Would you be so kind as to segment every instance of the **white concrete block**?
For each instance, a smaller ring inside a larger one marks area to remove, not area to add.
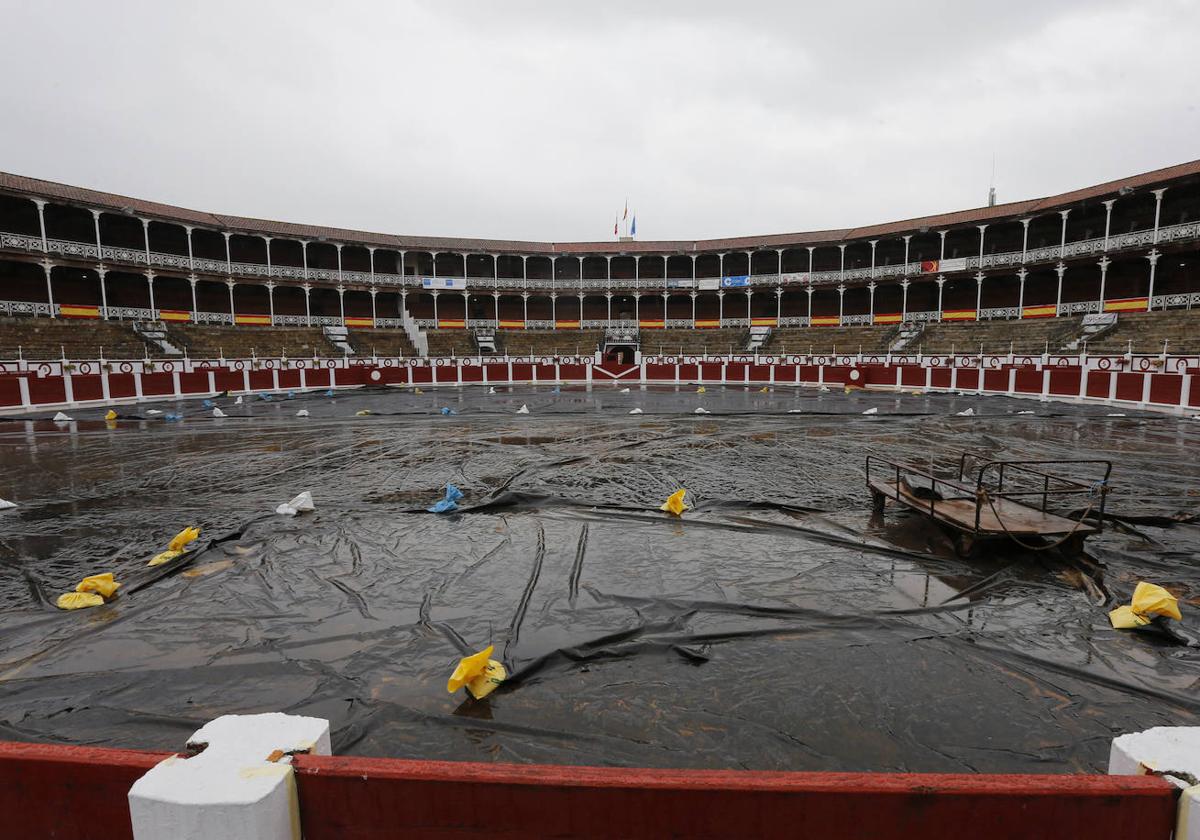
[[[303,752],[330,755],[329,722],[322,719],[274,713],[254,715],[225,715],[205,725],[188,740],[189,751],[200,751],[190,757],[174,756],[159,763],[134,784],[128,796],[135,840],[197,840],[216,837],[225,840],[297,840],[301,837],[296,789],[289,754]],[[283,752],[274,762],[269,757]]]
[[[1112,741],[1108,771],[1110,775],[1137,775],[1151,772],[1162,776],[1183,789],[1179,804],[1175,835],[1176,840],[1200,840],[1200,773],[1200,727],[1156,727],[1142,732],[1122,735]]]

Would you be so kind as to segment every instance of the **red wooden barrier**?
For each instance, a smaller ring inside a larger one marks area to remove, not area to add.
[[[15,838],[54,838],[58,840],[122,840],[133,838],[127,796],[130,785],[168,754],[99,748],[0,742],[0,813],[4,814],[1,836]]]
[[[1107,840],[1169,840],[1174,823],[1177,791],[1162,779],[1146,776],[1013,776],[701,771],[510,765],[313,756],[298,756],[295,762],[305,840],[373,840],[385,838],[523,838],[547,836],[580,838],[741,837],[921,838],[1035,838]]]

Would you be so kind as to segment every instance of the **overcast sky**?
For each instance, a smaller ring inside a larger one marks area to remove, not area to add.
[[[1200,3],[1193,0],[904,0],[834,3],[624,0],[289,2],[39,2],[0,0],[4,37],[0,66],[0,170],[218,212],[395,233],[559,240],[604,240],[626,198],[637,214],[639,238],[697,238],[852,226],[984,205],[992,169],[1001,202],[1046,195],[1200,157]]]

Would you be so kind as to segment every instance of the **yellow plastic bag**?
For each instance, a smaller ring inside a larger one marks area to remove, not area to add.
[[[1131,605],[1132,610],[1142,616],[1150,616],[1161,615],[1178,620],[1183,620],[1178,605],[1177,599],[1166,590],[1160,586],[1143,581],[1138,583],[1133,594]]]
[[[448,693],[454,693],[465,685],[469,693],[476,699],[482,699],[494,691],[506,678],[507,674],[502,664],[489,658],[495,647],[490,645],[482,651],[462,659],[447,682]]]
[[[701,386],[696,389],[696,393],[701,394],[706,393],[706,390],[704,386]]]
[[[692,508],[684,502],[687,489],[680,489],[671,494],[665,502],[660,506],[660,510],[670,513],[676,516],[681,516],[684,511]]]
[[[168,546],[169,551],[181,552],[185,550],[186,546],[198,538],[200,534],[200,529],[195,526],[190,526],[182,531],[173,538]]]
[[[357,411],[355,416],[368,416],[372,413],[368,410],[361,410]]]
[[[1183,620],[1176,598],[1163,588],[1157,585],[1142,581],[1136,586],[1130,605],[1121,605],[1109,613],[1110,622],[1115,629],[1134,629],[1149,624],[1154,616],[1164,616],[1178,620]]]
[[[121,584],[114,580],[113,573],[103,573],[86,577],[77,585],[75,591],[79,593],[95,593],[104,599],[108,599],[112,597]]]
[[[118,419],[118,415],[115,411],[110,409],[103,418],[107,421],[114,421]]]
[[[415,387],[413,391],[414,394],[419,395],[425,393],[419,387]]]
[[[60,595],[55,605],[60,609],[67,610],[72,610],[85,608],[102,605],[105,599],[99,595],[94,593],[72,592]]]

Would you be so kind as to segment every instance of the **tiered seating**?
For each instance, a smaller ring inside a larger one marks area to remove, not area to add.
[[[429,330],[425,332],[429,357],[459,357],[476,355],[478,351],[471,332],[459,329],[441,329],[439,330]]]
[[[571,356],[592,354],[604,343],[604,334],[603,330],[584,330],[566,329],[545,331],[525,330],[521,331],[501,330],[496,333],[498,351],[506,352],[510,355],[538,355],[542,356],[561,355]]]
[[[748,330],[743,328],[721,328],[719,329],[690,329],[644,330],[640,331],[640,349],[643,354],[666,355],[689,355],[705,353],[716,354],[737,353],[745,348],[748,337]]]
[[[978,353],[981,345],[985,353],[1007,353],[1011,349],[1015,352],[1031,353],[1056,352],[1080,332],[1082,318],[1045,318],[1047,319],[1005,320],[975,322],[948,322],[929,324],[924,331],[906,350],[911,352],[919,349],[928,353],[948,353],[952,351]]]
[[[173,326],[169,330],[169,339],[193,358],[244,358],[253,355],[270,357],[284,354],[293,358],[340,355],[339,351],[325,338],[321,328],[265,327]]]
[[[885,352],[896,331],[896,326],[829,326],[831,327],[786,328],[774,330],[765,348],[774,353],[809,353],[819,354],[842,353],[872,353]]]
[[[1172,310],[1164,312],[1120,313],[1115,329],[1088,343],[1088,353],[1122,353],[1128,350],[1131,342],[1134,353],[1162,353],[1164,339],[1168,342],[1167,351],[1174,354],[1191,353],[1200,353],[1200,310]]]
[[[413,356],[417,355],[416,351],[406,332],[401,329],[350,329],[349,333],[350,343],[358,355],[367,356],[374,354],[380,356]]]
[[[147,346],[134,332],[130,323],[110,321],[33,318],[0,318],[0,359],[10,360],[18,358],[18,348],[25,359],[38,360],[62,359],[64,353],[68,359],[96,359],[103,353],[104,358],[119,359],[137,359],[145,357]]]

